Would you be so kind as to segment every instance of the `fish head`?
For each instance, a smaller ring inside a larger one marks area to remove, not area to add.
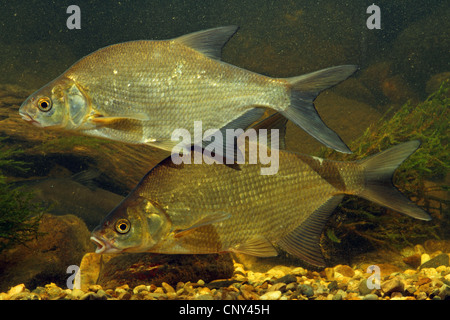
[[[92,235],[90,239],[97,245],[96,253],[142,252],[149,252],[169,235],[171,227],[171,223],[170,219],[163,209],[154,203],[141,196],[135,197],[131,195],[125,199],[104,219],[100,225],[93,230]]]
[[[29,122],[38,127],[49,127],[58,129],[62,128],[67,129],[78,129],[83,123],[90,111],[90,105],[89,100],[85,92],[74,80],[64,77],[59,77],[34,93],[24,101],[19,110],[22,119]]]

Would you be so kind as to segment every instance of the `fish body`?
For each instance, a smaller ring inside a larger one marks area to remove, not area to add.
[[[351,152],[338,135],[324,124],[314,107],[313,101],[320,92],[346,79],[356,70],[356,66],[349,65],[333,67],[302,76],[289,78],[271,78],[220,61],[221,48],[238,29],[234,25],[202,31],[168,40],[158,41],[146,40],[121,43],[103,48],[81,59],[60,76],[30,96],[21,106],[19,112],[23,119],[38,126],[77,131],[87,135],[105,138],[128,143],[147,144],[169,151],[179,142],[171,140],[174,129],[183,128],[193,133],[194,121],[201,121],[204,129],[239,128],[245,129],[260,118],[266,107],[280,112],[327,146],[346,153]]]
[[[338,162],[280,150],[278,174],[272,175],[260,175],[260,164],[241,164],[240,169],[218,164],[204,165],[175,165],[169,157],[151,170],[134,189],[102,222],[93,232],[91,240],[98,245],[97,252],[152,252],[170,254],[200,254],[233,251],[258,256],[273,256],[277,254],[274,244],[314,265],[325,265],[319,245],[319,237],[329,216],[345,194],[357,195],[419,219],[429,220],[428,214],[404,197],[391,183],[392,174],[401,162],[418,148],[420,142],[412,141],[397,146],[364,160],[353,162]]]

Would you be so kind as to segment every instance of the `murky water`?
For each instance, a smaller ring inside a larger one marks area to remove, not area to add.
[[[79,59],[105,46],[126,41],[145,39],[162,40],[217,26],[238,25],[239,30],[223,49],[223,61],[270,77],[290,77],[341,64],[357,64],[360,70],[346,81],[320,95],[315,104],[324,122],[339,134],[354,152],[364,156],[368,150],[378,151],[408,139],[420,138],[431,157],[404,166],[414,174],[404,174],[397,181],[400,189],[430,213],[434,220],[427,224],[381,208],[359,210],[374,205],[367,202],[350,200],[335,215],[322,236],[324,254],[330,264],[379,263],[382,256],[390,263],[408,267],[401,258],[413,255],[412,248],[427,241],[450,240],[448,153],[438,148],[448,144],[448,91],[438,89],[450,75],[450,9],[443,1],[378,1],[374,4],[357,1],[140,1],[26,1],[3,1],[0,5],[0,134],[0,170],[5,206],[10,212],[26,212],[16,219],[0,210],[0,243],[9,244],[0,253],[0,292],[19,283],[42,285],[48,282],[64,283],[68,265],[80,265],[83,255],[95,249],[89,241],[89,232],[98,220],[126,196],[146,172],[167,156],[163,151],[145,146],[129,145],[31,126],[20,118],[17,110],[27,96],[58,76]],[[321,154],[321,145],[294,124],[287,123],[287,149],[313,155]],[[41,209],[30,209],[29,205],[51,205],[44,220],[55,225],[41,227],[42,235],[27,237],[35,229],[19,229],[20,222]],[[272,264],[302,265],[302,261],[281,253],[281,257],[274,260],[241,256],[234,258],[259,271]],[[25,192],[35,192],[30,203],[20,196],[10,197],[11,188],[20,184]],[[72,175],[91,169],[97,173],[89,179],[74,180]],[[406,104],[419,107],[423,115],[409,116],[415,109],[404,109]],[[376,131],[384,122],[402,129]],[[57,257],[58,263],[47,267],[44,262]],[[393,122],[388,122],[398,114],[405,115]],[[61,241],[51,241],[53,231]],[[65,12],[73,4],[78,6],[74,11]],[[23,237],[11,238],[12,230]],[[65,213],[78,217],[65,219]],[[439,93],[425,103],[430,94]],[[441,247],[432,247],[436,251],[446,251]],[[21,245],[24,240],[32,251]],[[369,127],[371,135],[363,136]]]

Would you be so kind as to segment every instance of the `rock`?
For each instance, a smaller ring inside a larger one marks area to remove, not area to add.
[[[443,300],[450,300],[450,286],[446,284],[442,285],[439,291],[439,297]]]
[[[17,285],[11,288],[7,293],[10,297],[11,296],[21,293],[25,290],[25,286],[24,284],[20,284],[18,285]]]
[[[118,299],[121,300],[129,300],[131,297],[132,296],[131,293],[127,292],[123,292],[119,294]]]
[[[315,101],[315,105],[324,122],[329,126],[338,131],[341,138],[345,141],[353,141],[362,135],[367,128],[373,123],[376,123],[381,117],[381,113],[376,110],[366,103],[350,99],[330,91],[323,91]],[[287,126],[286,144],[293,151],[305,153],[315,153],[320,149],[320,145],[314,139],[292,123],[289,122]],[[339,110],[340,117],[335,116],[335,110]]]
[[[80,289],[73,289],[71,294],[74,299],[79,299],[86,293]]]
[[[441,251],[445,253],[450,253],[450,240],[437,240],[431,239],[433,240],[429,240],[425,241],[424,246],[427,251],[431,253],[432,252]]]
[[[403,292],[404,290],[404,283],[397,277],[395,277],[392,279],[384,281],[381,285],[381,290],[386,294],[390,294],[393,292]]]
[[[203,295],[199,295],[195,297],[195,300],[213,300],[214,298],[209,294],[201,294]]]
[[[260,300],[276,300],[280,299],[282,294],[281,291],[270,291],[260,296]]]
[[[88,290],[96,293],[100,290],[102,290],[102,287],[100,285],[96,284],[93,284],[89,286],[88,289]]]
[[[353,277],[355,273],[353,269],[353,268],[349,267],[351,266],[345,265],[337,265],[334,269],[335,273],[335,277],[336,277],[336,273],[343,275],[341,276],[349,277],[349,278]]]
[[[203,283],[219,279],[224,279],[231,278],[234,270],[232,260],[229,254],[193,255],[169,255],[145,253],[125,253],[114,256],[104,264],[98,278],[98,283],[105,289],[113,289],[119,286],[126,284],[133,288],[139,285],[149,285],[153,284],[159,286],[164,282],[174,285],[179,282],[197,281],[202,279]]]
[[[420,269],[427,268],[436,268],[440,266],[449,266],[449,255],[444,253],[442,253],[420,265]]]
[[[333,280],[333,281],[329,283],[327,287],[330,292],[334,291],[339,289],[339,286],[337,281],[335,280]]]
[[[279,282],[271,286],[268,290],[269,291],[279,291],[283,292],[286,291],[286,284],[282,282]]]
[[[170,293],[175,293],[175,289],[172,286],[165,282],[162,282],[162,286],[168,295]]]
[[[199,279],[197,282],[198,285],[203,286],[205,285],[205,281],[203,279]]]
[[[403,258],[403,262],[404,262],[414,268],[416,268],[420,266],[421,262],[421,254],[417,253],[410,256]]]
[[[310,285],[302,284],[303,285],[299,285],[297,290],[298,290],[299,293],[307,297],[312,297],[314,295],[314,291],[312,287]]]
[[[277,279],[284,277],[287,274],[291,272],[291,268],[290,268],[286,266],[278,265],[274,267],[267,271],[267,274]]]
[[[368,294],[364,296],[362,300],[378,300],[379,297],[375,294]]]
[[[393,273],[402,272],[402,269],[399,267],[395,265],[388,263],[376,263],[375,265],[379,267],[380,268],[381,278],[383,278],[392,274]],[[367,269],[369,266],[369,264],[364,264],[363,266],[362,264],[363,270],[367,271]]]
[[[424,252],[421,256],[421,265],[430,260],[430,258],[429,254],[425,253]]]
[[[369,289],[367,285],[367,279],[363,279],[360,283],[358,287],[358,288],[360,295],[365,296],[371,293],[375,289]]]
[[[96,293],[92,292],[88,292],[79,298],[81,299],[79,300],[107,300],[107,296],[105,295],[100,295]]]
[[[445,59],[441,59],[441,52],[448,52],[449,42],[446,32],[442,33],[442,30],[450,30],[450,21],[448,17],[450,13],[450,8],[442,4],[443,6],[412,22],[404,28],[393,42],[392,55],[392,61],[397,73],[401,74],[407,81],[414,84],[420,90],[425,91],[426,81],[431,78],[434,74],[442,72],[448,72],[448,61]],[[420,33],[420,37],[416,36]]]
[[[81,261],[80,268],[80,289],[85,290],[83,291],[88,291],[89,287],[96,284],[101,270],[102,266],[109,261],[109,260],[114,257],[118,254],[105,254],[101,255],[93,252],[89,252],[84,255]]]
[[[274,284],[282,282],[281,283],[289,284],[297,281],[297,279],[295,275],[292,274],[288,274],[278,279],[274,282]]]
[[[426,292],[419,292],[416,297],[417,300],[426,300],[428,296],[427,296]]]
[[[431,282],[432,280],[430,278],[426,277],[422,277],[420,278],[419,278],[415,284],[419,287],[420,286]]]
[[[403,77],[399,75],[395,75],[386,79],[382,83],[381,88],[384,95],[389,99],[391,103],[399,105],[403,104],[409,100],[419,101],[419,99],[416,95],[414,91],[410,88],[407,82]]]
[[[324,273],[325,271],[325,275],[328,281],[333,281],[334,279],[334,275],[335,273],[334,268],[325,268]]]
[[[22,245],[17,245],[11,249],[5,250],[0,254],[0,291],[5,291],[9,287],[18,283],[23,283],[27,287],[34,288],[42,284],[53,282],[62,287],[66,287],[67,280],[71,274],[67,274],[68,267],[72,265],[79,265],[84,254],[93,250],[94,246],[89,240],[90,234],[84,222],[80,219],[72,215],[56,216],[45,214],[41,219],[38,230],[42,235]]]
[[[138,294],[143,291],[148,291],[148,287],[145,285],[140,285],[136,286],[133,290],[133,293],[136,294]]]
[[[421,254],[426,253],[426,251],[424,247],[422,245],[419,244],[417,245],[414,246],[414,252],[417,254],[423,255]]]
[[[245,284],[240,287],[240,292],[241,292],[244,299],[247,300],[258,300],[259,298],[255,291],[255,288],[251,285],[250,285]]]

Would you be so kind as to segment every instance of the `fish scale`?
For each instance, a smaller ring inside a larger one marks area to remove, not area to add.
[[[252,237],[258,235],[266,237],[269,241],[274,242],[285,234],[289,233],[328,198],[342,191],[334,188],[314,171],[309,169],[302,161],[300,156],[279,159],[282,164],[276,176],[260,176],[260,165],[248,165],[238,171],[222,165],[185,165],[180,168],[172,169],[178,174],[159,173],[157,167],[154,174],[165,178],[163,185],[152,179],[152,183],[142,182],[143,189],[139,192],[153,199],[167,199],[167,195],[173,192],[169,186],[176,182],[180,186],[187,186],[177,190],[177,197],[171,199],[177,203],[176,207],[189,208],[191,212],[220,211],[226,211],[232,214],[232,218],[222,222],[208,232],[206,227],[199,228],[187,236],[185,241],[192,242],[193,237],[203,245],[191,253],[215,252],[217,245],[217,241],[211,242],[211,247],[205,246],[212,234],[217,233],[218,240],[221,244],[221,251],[225,251],[240,243],[244,243]],[[343,166],[345,174],[350,177],[358,174],[356,165],[351,166],[333,162],[324,161],[322,165],[326,167]],[[277,229],[273,230],[272,225],[282,223],[287,226],[281,234]],[[195,190],[189,187],[193,179],[202,183]],[[167,208],[168,213],[171,209],[171,203],[165,202],[160,204]],[[166,252],[171,250],[162,245],[159,250]],[[184,224],[184,222],[177,220],[173,224]],[[350,185],[347,189],[352,190],[355,186]],[[181,220],[187,215],[180,215]],[[243,225],[252,227],[242,228]]]

